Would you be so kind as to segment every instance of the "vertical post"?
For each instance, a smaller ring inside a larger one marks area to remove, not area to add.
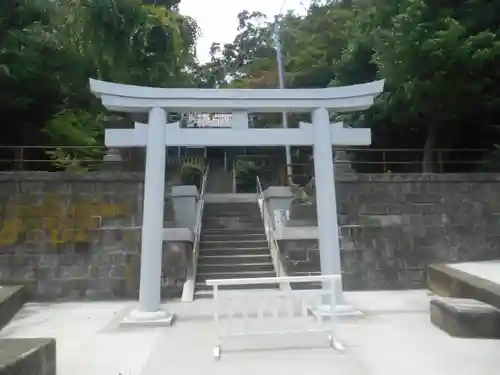
[[[319,108],[312,112],[312,119],[314,135],[314,163],[318,225],[320,260],[322,275],[341,275],[341,263],[336,199],[333,156],[330,129],[330,122],[328,110],[324,108]],[[336,284],[335,297],[336,303],[340,305],[343,301],[342,294],[342,285],[341,280]],[[332,289],[327,282],[324,286],[325,291]]]
[[[164,216],[165,174],[166,149],[165,144],[165,135],[166,113],[163,108],[152,108],[149,113],[148,139],[147,143],[144,192],[141,258],[139,304],[138,313],[154,313],[160,311],[160,296],[162,261],[163,228]]]
[[[285,86],[284,71],[284,66],[282,53],[280,33],[280,29],[278,16],[276,16],[275,21],[275,33],[276,45],[277,59],[279,78],[279,88],[284,90]],[[291,148],[289,144],[285,146],[286,156],[287,172],[288,182],[291,184],[293,182],[292,177],[292,167]],[[284,128],[288,128],[288,117],[287,112],[282,112],[282,122]]]

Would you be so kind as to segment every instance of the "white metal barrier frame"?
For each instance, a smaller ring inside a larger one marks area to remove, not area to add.
[[[341,277],[337,275],[322,275],[320,276],[303,276],[270,278],[232,279],[207,280],[206,284],[213,287],[213,300],[214,304],[213,315],[215,334],[214,358],[220,359],[222,351],[222,342],[232,337],[263,335],[276,335],[306,333],[328,333],[329,345],[339,351],[343,350],[343,345],[335,337],[336,317],[335,284],[341,281]],[[294,290],[290,287],[285,289],[255,290],[221,290],[221,287],[262,284],[277,284],[310,283],[313,282],[322,282],[324,286],[322,289]],[[320,306],[324,306],[325,302],[330,305],[330,315],[316,315],[311,312]]]
[[[194,298],[198,259],[200,238],[202,225],[202,219],[204,208],[204,198],[207,182],[209,170],[209,166],[207,163],[204,173],[201,185],[199,199],[197,203],[196,220],[194,230],[194,237],[193,248],[190,267],[188,267],[188,273],[183,288],[181,300],[183,302],[192,302]]]

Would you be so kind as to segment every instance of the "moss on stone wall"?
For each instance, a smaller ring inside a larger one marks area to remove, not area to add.
[[[0,232],[0,246],[13,245],[23,240],[27,231],[34,230],[42,231],[53,245],[62,244],[69,242],[89,242],[89,230],[100,228],[104,219],[123,217],[134,214],[133,209],[127,202],[106,202],[105,197],[99,195],[66,201],[60,196],[54,194],[46,193],[40,202],[30,202],[29,197],[15,196],[0,204],[3,220]]]

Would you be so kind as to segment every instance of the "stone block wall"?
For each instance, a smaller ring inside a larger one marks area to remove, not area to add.
[[[142,216],[143,184],[143,175],[138,173],[103,172],[82,174],[34,172],[24,173],[9,172],[0,174],[0,285],[19,284],[26,285],[31,300],[135,298],[138,292],[140,261],[140,232]],[[183,287],[189,243],[164,243],[164,296],[178,295]],[[171,220],[173,213],[168,208],[165,220]]]
[[[106,172],[80,174],[32,172],[0,173],[0,284],[26,284],[31,300],[135,298],[138,292],[140,261],[140,232],[142,212],[143,175],[134,173]],[[344,232],[342,258],[345,284],[348,289],[397,289],[424,286],[426,266],[430,263],[493,259],[500,258],[500,175],[491,174],[479,175],[356,175],[338,177],[337,192],[341,223],[360,226]],[[163,296],[180,296],[191,251],[190,242],[164,243],[163,262]],[[319,272],[319,255],[316,239],[283,240],[280,246],[289,274]],[[290,225],[315,225],[316,213],[313,207],[292,207]],[[167,205],[165,221],[173,221],[172,206]]]
[[[448,175],[381,174],[377,175],[344,175],[337,179],[337,199],[339,207],[339,222],[346,225],[359,225],[359,228],[344,229],[342,243],[342,262],[345,286],[349,289],[395,289],[424,287],[426,266],[431,263],[500,259],[500,175],[491,174]],[[317,239],[283,240],[280,245],[284,261],[290,274],[313,273],[320,270]],[[317,225],[315,205],[303,207],[291,207],[289,226]]]

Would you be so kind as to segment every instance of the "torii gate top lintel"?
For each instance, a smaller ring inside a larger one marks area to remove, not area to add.
[[[90,88],[93,93],[102,100],[103,105],[110,110],[125,112],[146,112],[155,107],[164,108],[171,112],[191,110],[206,111],[246,111],[251,110],[255,112],[308,112],[321,107],[337,112],[346,112],[363,110],[368,108],[373,104],[374,98],[382,92],[384,85],[384,80],[375,81],[363,84],[319,89],[208,89],[186,88],[158,88],[119,84],[90,79]]]

